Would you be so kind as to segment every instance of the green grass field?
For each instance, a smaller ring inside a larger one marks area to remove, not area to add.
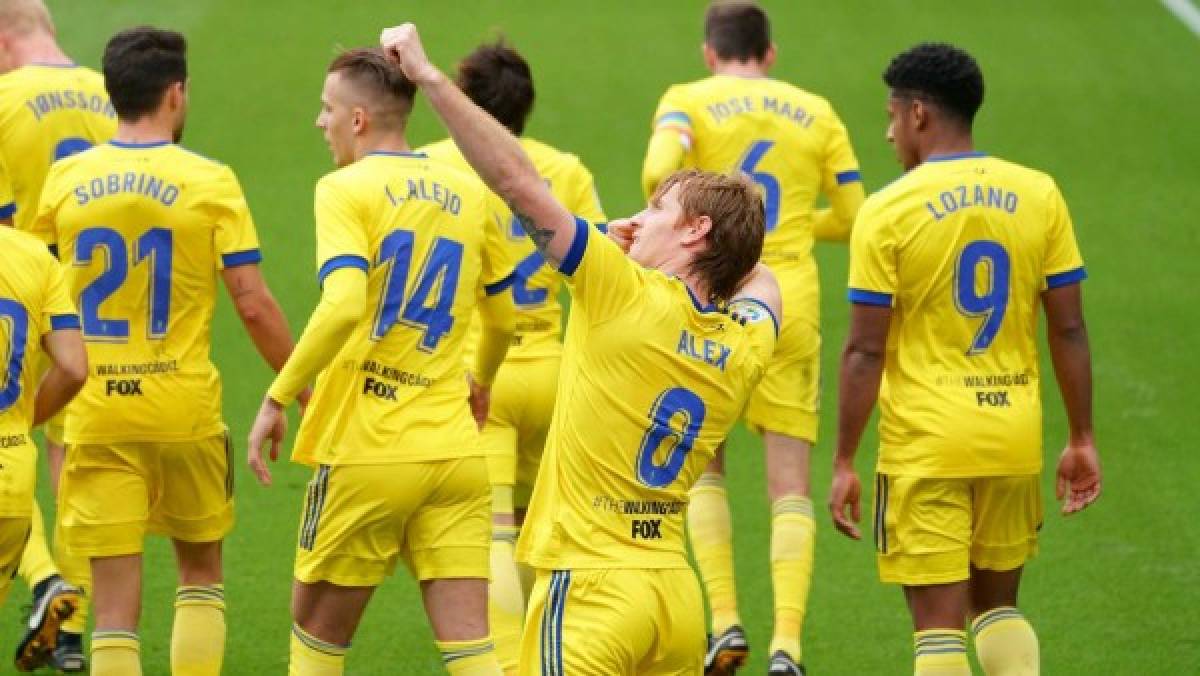
[[[884,138],[886,91],[878,76],[893,54],[921,39],[952,40],[976,54],[989,87],[976,135],[980,148],[1054,174],[1068,197],[1091,276],[1086,292],[1095,361],[1097,433],[1106,469],[1105,495],[1081,516],[1063,520],[1053,509],[1051,481],[1041,554],[1028,568],[1022,604],[1040,633],[1045,674],[1196,674],[1200,659],[1200,538],[1195,419],[1200,368],[1184,353],[1200,333],[1200,274],[1187,257],[1200,253],[1200,135],[1194,126],[1200,106],[1200,41],[1156,2],[1086,1],[985,3],[854,0],[843,2],[769,2],[780,57],[775,75],[830,97],[850,129],[869,189],[877,189],[901,173]],[[580,155],[592,170],[609,217],[629,214],[641,206],[638,178],[652,110],[666,85],[702,76],[700,2],[308,2],[209,0],[170,2],[51,2],[63,46],[81,63],[97,67],[104,42],[118,28],[144,22],[183,31],[190,40],[192,109],[185,145],[230,164],[242,179],[263,240],[266,274],[298,331],[315,302],[311,205],[314,182],[332,166],[314,121],[325,66],[339,47],[374,43],[381,27],[408,19],[418,23],[431,54],[447,69],[476,43],[503,31],[533,64],[539,96],[529,133]],[[846,322],[844,246],[821,245],[826,402],[812,476],[820,530],[806,633],[806,660],[812,674],[899,674],[911,670],[910,631],[901,593],[877,583],[872,547],[836,535],[824,510],[835,415],[835,374]],[[238,524],[227,545],[228,674],[277,674],[286,671],[291,569],[305,469],[280,464],[274,489],[262,489],[239,467]],[[754,653],[748,673],[762,673],[770,631],[769,524],[760,443],[739,429],[729,451],[740,601]],[[441,669],[414,585],[401,574],[377,593],[347,663],[350,674],[436,674]],[[270,377],[224,301],[215,326],[214,356],[225,375],[225,413],[236,438],[242,440]],[[142,633],[146,674],[167,674],[174,577],[168,546],[155,540],[149,547]],[[1051,464],[1065,438],[1062,411],[1051,378],[1046,390],[1046,449]],[[445,135],[423,102],[413,116],[410,140],[416,146]],[[15,642],[25,589],[18,584],[0,616],[1,635]],[[873,435],[866,441],[859,465],[864,477],[871,470]]]

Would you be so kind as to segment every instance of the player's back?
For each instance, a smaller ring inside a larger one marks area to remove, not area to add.
[[[665,94],[655,116],[657,126],[677,126],[690,140],[691,146],[685,157],[685,166],[722,173],[738,170],[752,178],[763,191],[767,231],[762,260],[773,267],[810,266],[816,201],[822,190],[834,184],[860,180],[856,162],[843,125],[826,99],[779,80],[715,75],[698,81],[672,86]]]
[[[749,321],[745,325],[711,306],[701,305],[682,281],[634,264],[609,239],[594,231],[586,234],[586,249],[569,282],[573,287],[572,317],[567,328],[556,409],[518,554],[535,567],[551,569],[602,568],[687,568],[684,550],[684,516],[689,490],[739,416],[751,389],[757,384],[774,345],[776,327],[768,311],[748,300],[734,305]]]
[[[37,201],[48,170],[53,162],[110,139],[116,131],[116,116],[104,86],[103,77],[93,70],[79,66],[31,64],[0,76],[0,153],[8,170],[17,209],[13,222],[18,229],[26,229],[31,225]]]
[[[506,359],[532,359],[561,355],[562,307],[560,301],[561,277],[547,264],[543,255],[537,250],[518,221],[508,212],[504,226],[506,249],[514,267],[511,275],[489,292],[511,292],[517,313],[513,342]],[[605,218],[594,185],[593,177],[577,156],[559,150],[541,141],[524,137],[519,140],[538,173],[548,184],[556,199],[575,215],[594,223],[603,222]],[[423,148],[435,159],[441,159],[467,172],[475,173],[451,139],[445,139]],[[467,340],[468,360],[479,339],[479,323],[476,317]]]
[[[0,392],[0,459],[28,456],[36,451],[29,436],[39,375],[36,366],[41,350],[41,337],[51,330],[77,326],[78,320],[69,305],[59,265],[47,251],[43,243],[29,235],[10,228],[0,227],[0,250],[4,251],[4,265],[0,267],[0,354],[4,359],[3,388]],[[0,504],[4,495],[9,489],[0,489]],[[6,467],[13,463],[6,460],[2,463]],[[56,295],[61,302],[55,303]]]
[[[364,268],[368,275],[367,308],[348,340],[319,380],[298,436],[294,454],[297,460],[327,464],[365,464],[441,460],[475,452],[478,434],[467,406],[467,388],[462,352],[479,285],[505,275],[499,228],[485,203],[486,188],[475,177],[420,153],[373,153],[322,178],[316,189],[318,256],[322,280],[327,271],[346,265]]]
[[[49,174],[33,230],[58,249],[61,260],[69,266],[70,287],[79,301],[82,327],[93,375],[67,412],[66,437],[72,443],[193,440],[222,433],[219,374],[210,359],[210,334],[219,268],[260,260],[256,235],[237,179],[229,168],[170,143],[104,144],[57,163]]]
[[[880,472],[960,477],[1034,473],[1041,469],[1041,417],[1037,328],[1041,292],[1050,287],[1079,281],[1084,274],[1066,206],[1053,180],[1044,174],[979,152],[931,158],[867,200],[854,235],[850,297],[857,302],[892,304],[894,309],[881,402],[882,407]]]

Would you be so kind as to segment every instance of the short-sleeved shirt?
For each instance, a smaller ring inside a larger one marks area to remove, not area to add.
[[[320,179],[315,192],[318,280],[344,267],[362,269],[368,276],[367,309],[343,347],[319,378],[296,439],[293,458],[299,462],[335,465],[422,462],[480,455],[477,428],[467,405],[468,391],[462,351],[479,290],[509,273],[499,215],[489,208],[488,191],[476,177],[420,153],[373,153]]]
[[[684,524],[688,492],[742,412],[774,349],[779,325],[767,306],[752,300],[738,300],[726,312],[697,300],[683,281],[633,263],[612,241],[578,219],[573,242],[560,267],[572,294],[572,316],[566,331],[556,406],[518,549],[518,558],[538,568],[686,568]]]
[[[868,199],[859,214],[852,236],[849,293],[851,302],[893,307],[880,400],[881,405],[879,471],[889,474],[938,477],[962,477],[1025,474],[1041,471],[1042,438],[1037,327],[1041,293],[1049,288],[1081,282],[1086,276],[1067,207],[1054,181],[1047,175],[1000,159],[973,152],[933,157]]]
[[[69,443],[188,441],[222,433],[220,376],[210,358],[211,326],[220,269],[261,261],[256,230],[238,180],[231,168],[170,143],[128,144],[109,142],[58,162],[50,170],[33,227],[34,234],[56,249],[67,268],[71,293],[78,300],[82,330],[87,346],[91,377],[67,410],[64,435]]]

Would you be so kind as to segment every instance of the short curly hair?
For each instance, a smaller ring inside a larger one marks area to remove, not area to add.
[[[485,110],[518,137],[523,133],[527,119],[533,108],[535,97],[535,92],[531,70],[524,58],[501,37],[494,43],[481,45],[464,58],[458,66],[456,83],[471,100]]]
[[[898,55],[893,59],[883,74],[883,80],[893,91],[894,95],[930,101],[955,118],[970,126],[984,99],[984,82],[982,73],[975,59],[962,49],[946,43],[921,43]]]

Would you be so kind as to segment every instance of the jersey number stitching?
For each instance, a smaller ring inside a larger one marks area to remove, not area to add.
[[[954,286],[956,307],[962,315],[972,318],[985,317],[967,352],[968,356],[982,354],[990,347],[1001,326],[1009,300],[1011,264],[1009,254],[999,242],[988,240],[976,240],[967,244],[961,252],[957,263]],[[986,290],[979,294],[980,268],[984,268]]]
[[[404,301],[409,270],[411,266],[415,237],[413,231],[395,230],[387,235],[382,241],[376,267],[388,267],[387,277],[371,338],[377,341],[383,339],[396,323],[424,331],[417,348],[430,353],[453,327],[455,320],[451,313],[459,280],[464,246],[459,242],[441,237],[436,238],[418,274],[416,287],[406,303]],[[434,293],[437,286],[436,305],[428,306],[430,296]]]

